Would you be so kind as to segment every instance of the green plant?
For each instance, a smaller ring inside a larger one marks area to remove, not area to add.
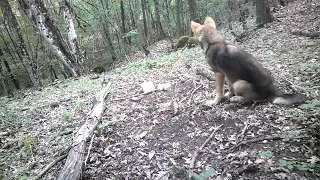
[[[320,110],[320,101],[318,100],[314,100],[310,102],[311,103],[301,105],[300,107],[301,109],[310,110]]]
[[[36,139],[32,137],[28,137],[23,139],[18,142],[18,146],[20,147],[19,157],[26,158],[28,157],[28,153],[32,153],[32,150],[33,148],[36,144]]]
[[[208,169],[203,173],[201,175],[195,174],[197,173],[192,173],[191,178],[191,180],[206,180],[214,174],[215,172],[213,168],[210,168]]]
[[[294,170],[303,171],[307,171],[312,172],[318,176],[320,176],[320,168],[318,162],[320,162],[320,159],[316,156],[312,156],[311,158],[306,161],[308,162],[302,162],[287,160],[281,159],[279,160],[279,164],[281,167],[285,167],[291,170],[296,169]]]
[[[64,121],[68,121],[72,120],[72,115],[73,117],[72,113],[68,112],[64,112],[63,115],[63,117],[62,117]]]
[[[264,152],[260,152],[259,155],[263,157],[272,157],[273,155],[273,153],[269,151],[262,151]]]

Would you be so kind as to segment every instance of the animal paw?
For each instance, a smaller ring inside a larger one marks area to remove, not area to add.
[[[244,102],[244,97],[242,96],[234,96],[230,98],[230,102]]]
[[[219,97],[215,96],[217,97],[213,100],[207,100],[205,103],[206,106],[212,106],[216,105],[220,103],[222,99],[222,97]]]
[[[230,91],[226,93],[225,96],[229,98],[233,97],[235,94],[234,93],[230,93]]]

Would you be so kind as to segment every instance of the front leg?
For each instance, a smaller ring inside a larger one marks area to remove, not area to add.
[[[225,76],[224,74],[220,72],[216,72],[215,75],[216,73],[216,84],[215,95],[215,99],[213,100],[213,104],[216,105],[221,102],[222,98],[223,98],[224,90],[224,84]]]

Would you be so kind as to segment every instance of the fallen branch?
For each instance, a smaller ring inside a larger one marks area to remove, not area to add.
[[[280,140],[285,138],[285,137],[278,135],[276,136],[266,137],[262,137],[254,139],[246,140],[239,143],[227,150],[227,152],[231,152],[235,149],[243,145],[245,145],[251,143],[260,142],[266,140]]]
[[[190,164],[190,168],[194,168],[195,163],[196,159],[199,154],[199,152],[203,150],[203,149],[207,144],[214,136],[217,131],[223,126],[223,124],[215,128],[211,134],[201,146],[198,150],[196,150],[191,160]]]
[[[48,171],[56,164],[66,158],[68,154],[65,154],[59,157],[44,168],[41,173],[34,178],[34,180],[38,180],[39,179]]]
[[[320,32],[310,32],[296,31],[295,31],[290,32],[294,35],[305,36],[306,37],[310,37],[312,39],[318,37],[320,37]]]
[[[87,139],[92,135],[102,116],[105,109],[105,99],[107,95],[108,95],[110,91],[111,83],[109,82],[106,87],[101,90],[95,97],[93,101],[93,107],[90,113],[87,118],[87,120],[84,125],[81,126],[79,130],[76,134],[72,145],[70,150],[65,164],[57,179],[60,180],[75,180],[80,178],[82,171],[83,164],[86,144]]]
[[[119,101],[133,98],[139,96],[150,94],[152,92],[145,92],[147,93],[142,93],[138,94],[125,96],[126,97],[117,98],[110,100],[111,102],[115,101]]]
[[[87,163],[90,153],[92,146],[93,140],[95,135],[93,135],[91,139],[91,140],[90,144],[88,148],[88,152],[84,162],[86,167],[87,164],[85,163]]]

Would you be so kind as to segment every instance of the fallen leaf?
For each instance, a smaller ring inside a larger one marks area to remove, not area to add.
[[[155,91],[155,86],[152,81],[146,81],[148,82],[144,82],[139,85],[142,87],[144,93],[147,93]]]
[[[257,164],[261,164],[265,162],[265,160],[263,159],[256,159],[254,163]]]
[[[150,151],[152,152],[149,152],[148,156],[150,160],[154,157],[155,153],[155,151]]]

